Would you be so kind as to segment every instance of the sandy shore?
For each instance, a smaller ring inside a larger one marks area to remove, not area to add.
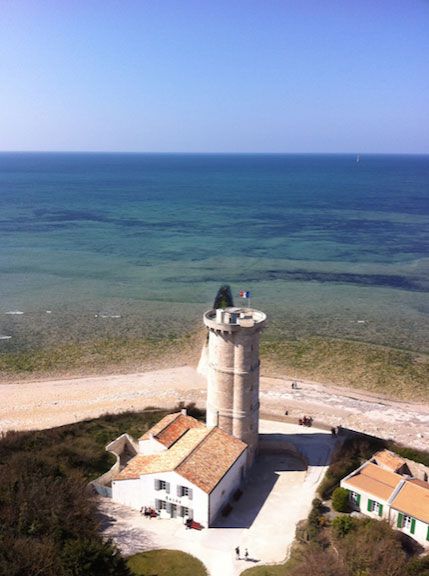
[[[114,413],[129,410],[140,410],[150,405],[154,406],[171,407],[181,401],[204,405],[206,394],[206,380],[191,365],[139,373],[28,382],[0,384],[0,431],[38,429],[53,427],[100,415],[107,412]],[[422,449],[428,449],[429,427],[429,405],[395,402],[347,389],[334,387],[308,381],[299,381],[297,391],[290,388],[293,380],[261,377],[261,410],[264,414],[283,415],[287,409],[291,418],[298,418],[305,414],[324,424],[343,426],[386,438],[392,438],[402,443]]]

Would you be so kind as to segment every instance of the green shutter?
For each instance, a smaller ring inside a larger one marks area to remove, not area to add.
[[[379,504],[379,515],[381,518],[383,511],[383,505],[381,504]]]
[[[402,528],[403,526],[403,519],[404,515],[402,513],[398,513],[397,522],[397,526],[398,528]]]
[[[414,518],[412,518],[411,521],[411,527],[410,531],[412,535],[413,534],[415,533],[415,528],[416,522]]]
[[[359,508],[360,506],[360,504],[361,496],[362,495],[358,494],[356,496],[356,503]]]
[[[428,524],[427,533],[426,540],[429,541],[429,526]]]
[[[367,510],[367,511],[371,512],[372,506],[372,500],[368,499]]]

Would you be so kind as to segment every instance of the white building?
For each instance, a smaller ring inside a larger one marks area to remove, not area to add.
[[[206,527],[210,526],[239,488],[244,477],[247,455],[247,445],[242,441],[227,434],[216,427],[208,428],[202,423],[182,412],[168,415],[159,422],[141,437],[138,442],[138,451],[112,480],[112,499],[125,505],[139,510],[145,507],[150,507],[158,511],[161,518],[188,517]],[[110,444],[107,449],[115,453],[115,446],[123,436]],[[137,443],[130,441],[134,448]]]
[[[387,520],[393,527],[406,533],[425,547],[429,547],[429,483],[423,480],[414,478],[410,475],[409,463],[390,451],[383,450],[350,474],[341,481],[341,486],[350,492],[350,502],[353,508],[368,516]]]

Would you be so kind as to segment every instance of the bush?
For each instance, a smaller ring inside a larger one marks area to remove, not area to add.
[[[332,528],[334,536],[338,538],[342,538],[348,534],[353,528],[355,523],[352,517],[347,515],[348,516],[340,516],[335,518],[332,522]]]
[[[148,410],[141,412],[131,412],[115,415],[107,415],[100,418],[47,430],[28,432],[9,432],[0,436],[0,575],[19,576],[126,576],[130,573],[123,558],[112,544],[104,542],[99,530],[96,507],[87,490],[88,481],[108,470],[114,460],[104,449],[106,443],[126,431],[136,436],[144,432],[169,411]],[[193,405],[186,407],[197,416],[201,416],[200,411]]]
[[[347,512],[349,509],[349,492],[343,488],[339,487],[334,490],[332,497],[332,505],[334,509],[338,512]]]

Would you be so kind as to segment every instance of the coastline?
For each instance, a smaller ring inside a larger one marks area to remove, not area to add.
[[[206,393],[206,379],[189,365],[166,368],[144,372],[30,381],[18,383],[0,384],[2,402],[0,408],[0,431],[40,429],[59,426],[85,419],[94,418],[106,413],[116,413],[129,410],[138,411],[150,406],[168,408],[176,406],[179,402],[204,404]],[[304,414],[311,415],[317,423],[333,426],[339,425],[396,441],[421,450],[428,446],[425,434],[429,425],[429,405],[423,403],[399,402],[358,391],[329,385],[307,380],[300,380],[297,391],[291,389],[292,379],[261,376],[261,413],[275,417],[283,417],[287,408],[289,419],[297,419]]]
[[[264,337],[261,343],[261,374],[266,377],[285,379],[291,378],[322,383],[326,386],[348,389],[379,397],[410,402],[423,402],[429,404],[429,356],[423,353],[393,348],[360,341],[312,336],[311,337],[292,339]],[[204,329],[178,337],[174,335],[164,338],[141,339],[107,338],[48,346],[0,354],[0,384],[9,384],[91,377],[131,374],[165,369],[174,366],[197,366],[206,337]]]

